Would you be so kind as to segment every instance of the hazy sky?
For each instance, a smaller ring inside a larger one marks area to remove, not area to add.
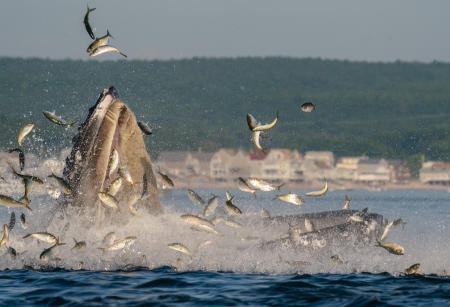
[[[98,36],[104,35],[107,27],[115,38],[111,43],[128,55],[130,59],[162,59],[201,56],[270,56],[317,57],[339,59],[378,61],[412,60],[417,61],[450,61],[450,1],[378,0],[374,1],[356,0],[313,0],[309,1],[259,0],[156,0],[90,0],[51,0],[0,0],[0,56],[87,59],[86,49],[91,41],[82,23],[87,5],[98,8],[90,16],[91,24]],[[120,55],[105,55],[102,59],[120,59]]]

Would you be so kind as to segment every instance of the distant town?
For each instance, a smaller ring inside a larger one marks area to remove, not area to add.
[[[212,153],[199,151],[166,151],[160,152],[157,158],[153,159],[154,171],[158,170],[170,176],[175,183],[175,188],[237,188],[237,178],[257,177],[278,184],[283,183],[285,188],[307,188],[315,186],[320,187],[327,180],[331,189],[364,189],[373,190],[396,189],[445,189],[450,191],[450,162],[427,161],[422,163],[418,178],[412,178],[411,173],[405,162],[400,160],[375,159],[364,156],[335,158],[332,151],[309,151],[302,153],[296,150],[278,148],[270,150],[266,153],[262,152],[250,152],[240,149],[228,149],[224,148]],[[66,158],[71,149],[64,149],[59,157],[41,161],[35,156],[31,154],[26,155],[27,166],[24,172],[45,177],[52,172],[62,174]],[[9,165],[18,165],[17,153],[0,152],[0,176],[5,177],[4,181],[0,180],[0,188],[13,191],[22,188],[21,180],[12,180],[13,176],[10,172]]]
[[[283,183],[291,187],[304,187],[323,184],[325,179],[337,189],[360,188],[378,190],[376,189],[439,188],[447,189],[450,184],[450,162],[441,162],[433,161],[423,162],[419,178],[412,178],[410,170],[404,161],[398,160],[375,159],[364,156],[335,158],[333,152],[327,151],[308,151],[303,154],[296,150],[278,148],[265,152],[250,152],[239,149],[221,149],[213,153],[186,151],[165,151],[160,153],[154,162],[157,168],[173,177],[179,186],[211,186],[234,187],[237,177],[258,177],[276,183]]]

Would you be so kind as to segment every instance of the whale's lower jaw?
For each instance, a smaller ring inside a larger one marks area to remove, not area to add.
[[[156,183],[151,161],[146,149],[142,134],[132,111],[119,98],[115,89],[112,87],[103,91],[95,105],[90,110],[87,119],[79,128],[78,135],[74,137],[72,150],[66,161],[64,176],[72,190],[72,194],[64,197],[63,202],[68,205],[77,207],[91,214],[95,212],[98,219],[102,219],[105,212],[109,217],[129,215],[128,204],[137,200],[135,207],[144,207],[155,213],[159,212],[160,206]],[[98,198],[98,193],[106,190],[113,180],[119,176],[118,168],[127,168],[134,182],[132,185],[123,179],[122,186],[116,196],[119,203],[120,212],[112,213],[111,208],[104,208]],[[117,151],[119,155],[119,166],[115,171],[110,172],[110,157],[113,150]],[[141,199],[144,190],[148,196]]]

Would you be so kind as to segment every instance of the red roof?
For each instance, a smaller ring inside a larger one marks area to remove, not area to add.
[[[267,156],[269,154],[262,152],[251,152],[249,153],[250,159],[251,160],[264,160]]]

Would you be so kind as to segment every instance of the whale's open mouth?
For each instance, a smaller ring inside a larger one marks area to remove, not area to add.
[[[112,87],[103,91],[95,105],[89,110],[89,114],[85,122],[80,126],[78,135],[74,138],[72,151],[67,160],[64,175],[72,189],[72,195],[66,197],[64,201],[71,205],[84,208],[95,208],[103,210],[98,199],[98,193],[106,191],[110,185],[119,175],[119,169],[126,169],[132,177],[132,183],[124,180],[116,196],[121,212],[129,212],[128,205],[131,201],[136,202],[135,206],[145,206],[153,212],[159,212],[159,201],[156,186],[156,182],[150,158],[146,150],[141,131],[133,113],[120,99],[115,88]],[[117,151],[119,157],[118,167],[111,170],[111,156],[113,151]],[[139,198],[145,191],[150,196],[143,199]]]

